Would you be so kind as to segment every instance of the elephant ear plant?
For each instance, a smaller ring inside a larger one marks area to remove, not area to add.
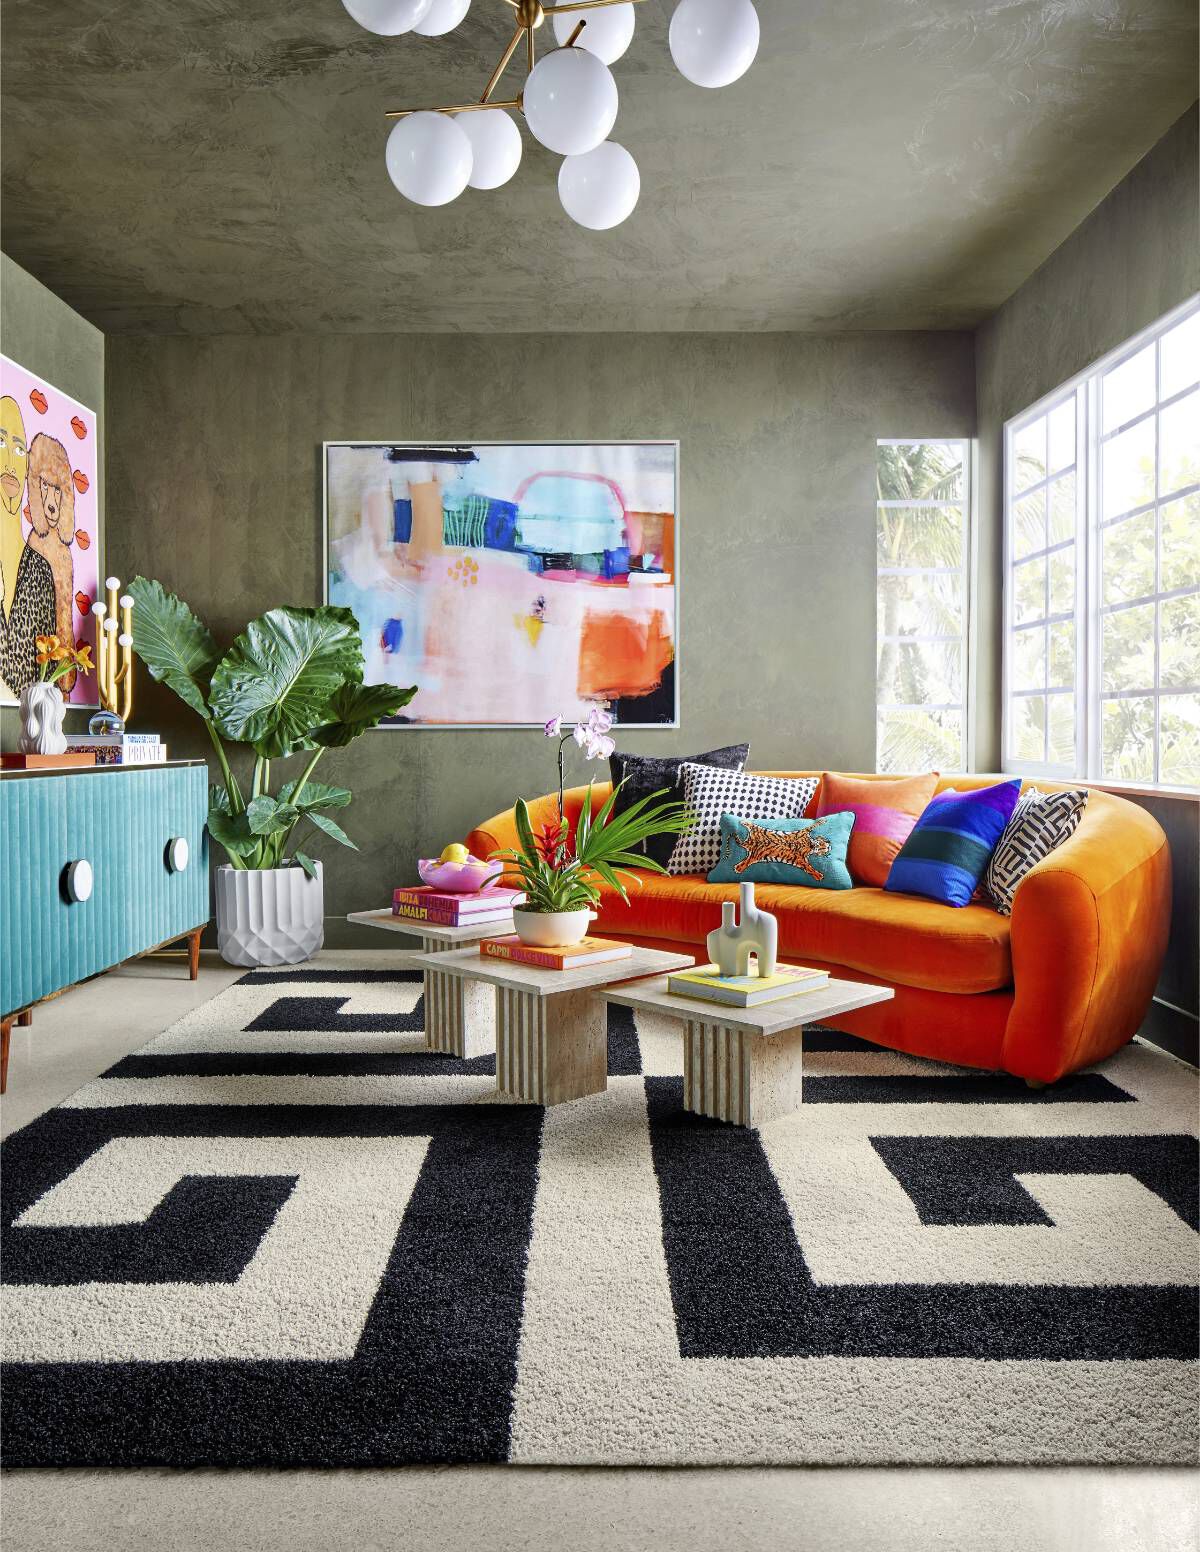
[[[326,749],[343,747],[412,700],[416,688],[362,684],[364,666],[359,625],[352,611],[332,606],[273,609],[251,622],[223,654],[206,625],[181,600],[156,581],[138,576],[128,587],[135,601],[133,647],[154,679],[168,686],[203,720],[215,749],[223,784],[211,787],[208,828],[237,870],[263,870],[298,864],[310,878],[316,876],[315,860],[295,845],[307,826],[347,847],[356,845],[327,811],[345,808],[352,801],[349,790],[313,781],[313,773]],[[272,762],[300,753],[310,754],[299,774],[270,792]],[[248,793],[232,770],[227,744],[248,746],[254,757]]]

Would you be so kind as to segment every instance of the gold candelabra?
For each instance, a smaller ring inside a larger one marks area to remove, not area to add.
[[[127,725],[132,713],[133,695],[133,666],[132,613],[135,600],[128,594],[120,594],[120,579],[109,576],[105,583],[107,602],[94,601],[91,612],[97,621],[96,642],[96,671],[100,704],[107,711],[119,717]]]
[[[502,101],[493,101],[493,93],[524,37],[526,42],[527,74],[532,71],[536,62],[535,30],[542,26],[546,16],[600,9],[623,3],[623,0],[565,0],[561,3],[544,5],[538,0],[504,0],[516,14],[517,26],[500,60],[487,83],[478,101],[438,107],[430,110],[404,108],[387,111],[384,116],[389,119],[401,119],[423,110],[452,115],[489,108],[523,110],[523,94],[519,91],[515,97]],[[565,47],[573,46],[587,23],[584,16],[571,34]]]

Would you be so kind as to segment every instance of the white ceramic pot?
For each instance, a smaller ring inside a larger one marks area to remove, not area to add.
[[[587,909],[573,911],[540,913],[517,908],[513,912],[515,928],[521,941],[531,946],[544,947],[557,947],[578,944],[586,936],[591,922],[597,919],[597,912]]]
[[[316,862],[316,878],[311,880],[300,866],[245,871],[225,864],[216,870],[215,885],[218,950],[227,963],[239,966],[267,966],[306,962],[323,944],[323,864]]]
[[[38,681],[25,687],[20,693],[20,711],[22,726],[20,749],[25,754],[57,755],[63,753],[68,745],[62,730],[65,707],[64,699],[56,685]]]

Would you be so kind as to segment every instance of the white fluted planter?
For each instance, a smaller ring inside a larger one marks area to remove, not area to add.
[[[244,871],[225,864],[217,869],[215,886],[218,950],[226,962],[238,966],[267,966],[306,962],[323,945],[323,864],[316,862],[316,878],[311,880],[300,866]]]

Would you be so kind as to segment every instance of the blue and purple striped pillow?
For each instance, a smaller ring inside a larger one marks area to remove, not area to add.
[[[935,796],[927,805],[893,863],[884,887],[888,891],[918,894],[959,908],[968,905],[1017,803],[1021,788],[1020,779],[985,788],[961,792],[950,790]]]

